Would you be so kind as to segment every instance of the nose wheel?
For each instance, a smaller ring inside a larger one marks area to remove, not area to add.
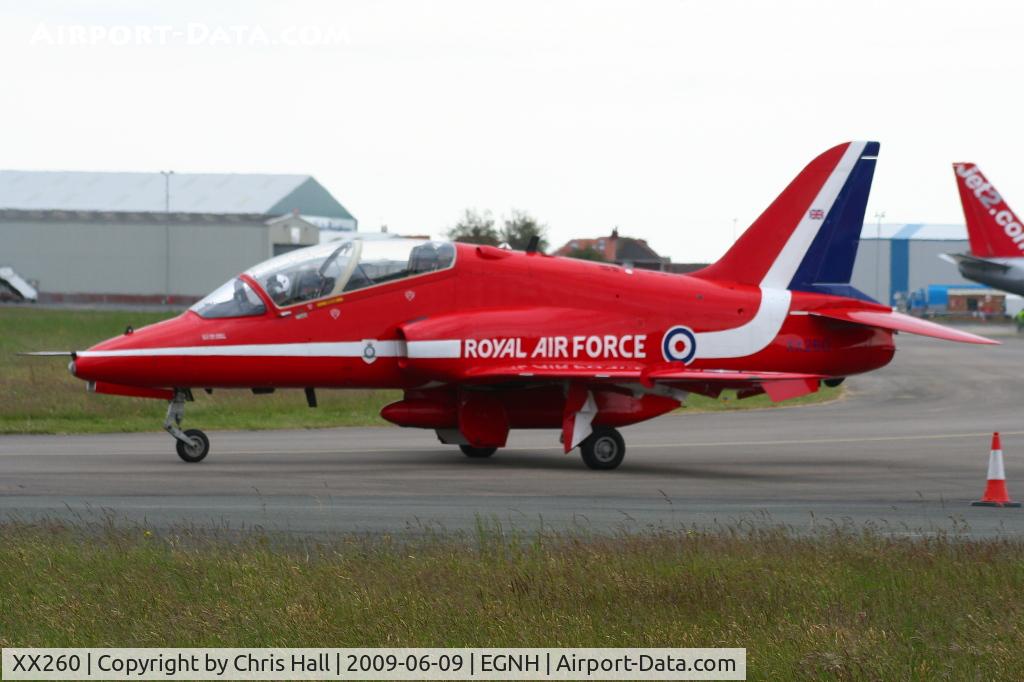
[[[201,461],[206,457],[209,451],[209,439],[204,432],[198,429],[181,430],[180,425],[184,417],[185,401],[191,399],[190,393],[186,390],[176,390],[173,398],[169,404],[166,418],[163,427],[170,435],[176,439],[176,450],[179,457],[185,462],[194,463]]]
[[[193,463],[198,462],[205,458],[209,450],[209,439],[204,432],[198,429],[189,429],[184,431],[184,435],[189,439],[189,443],[179,440],[176,443],[176,450],[180,458],[186,462]]]

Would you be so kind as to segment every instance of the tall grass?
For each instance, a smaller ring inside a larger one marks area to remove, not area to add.
[[[486,523],[475,538],[438,534],[411,538],[343,536],[326,541],[301,541],[259,536],[229,539],[185,532],[158,535],[143,529],[90,532],[58,525],[46,527],[10,525],[0,527],[0,646],[598,646],[747,647],[750,679],[936,679],[969,680],[1024,679],[1024,545],[1018,539],[974,540],[944,536],[906,540],[872,533],[825,532],[813,537],[795,537],[782,530],[658,533],[607,538],[576,535],[509,535]]]

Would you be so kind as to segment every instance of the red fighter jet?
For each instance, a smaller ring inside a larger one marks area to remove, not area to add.
[[[169,400],[165,429],[175,438],[181,459],[196,463],[206,457],[210,442],[202,430],[181,428],[185,405],[196,389],[247,388],[258,394],[280,388],[305,389],[309,405],[316,406],[315,388],[395,388],[404,390],[404,398],[383,408],[381,416],[397,425],[434,430],[442,443],[458,445],[468,457],[487,457],[506,444],[510,429],[560,429],[565,453],[579,447],[585,464],[592,469],[614,469],[622,462],[626,447],[618,429],[677,409],[691,392],[714,397],[731,388],[742,398],[766,392],[775,401],[790,399],[888,364],[894,353],[894,333],[900,331],[967,343],[995,342],[900,314],[868,298],[849,284],[879,145],[875,142],[851,142],[828,149],[803,170],[718,262],[689,276],[655,272],[492,247],[414,240],[332,242],[295,251],[259,264],[219,288],[177,318],[124,333],[74,355],[69,369],[94,392]]]

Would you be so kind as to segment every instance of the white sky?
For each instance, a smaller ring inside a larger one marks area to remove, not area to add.
[[[887,222],[962,222],[950,162],[974,160],[1017,208],[1024,206],[1022,89],[1024,85],[1023,4],[1010,2],[719,2],[532,2],[385,2],[211,2],[93,3],[0,0],[1,168],[28,169],[312,173],[358,217],[364,230],[388,224],[392,231],[439,234],[468,207],[489,208],[498,216],[522,208],[549,224],[552,242],[607,233],[616,225],[678,261],[714,260],[733,242],[733,219],[742,231],[812,156],[845,139],[879,139],[882,148],[867,216],[884,209]],[[114,44],[114,34],[76,46],[58,33],[71,27],[170,27],[180,35],[161,44]],[[268,45],[265,40],[294,39],[299,26],[336,36],[316,46]]]

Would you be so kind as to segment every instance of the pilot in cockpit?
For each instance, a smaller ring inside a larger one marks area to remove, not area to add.
[[[268,279],[265,286],[267,293],[278,306],[283,305],[285,301],[289,298],[291,287],[291,280],[285,273],[277,273]]]

